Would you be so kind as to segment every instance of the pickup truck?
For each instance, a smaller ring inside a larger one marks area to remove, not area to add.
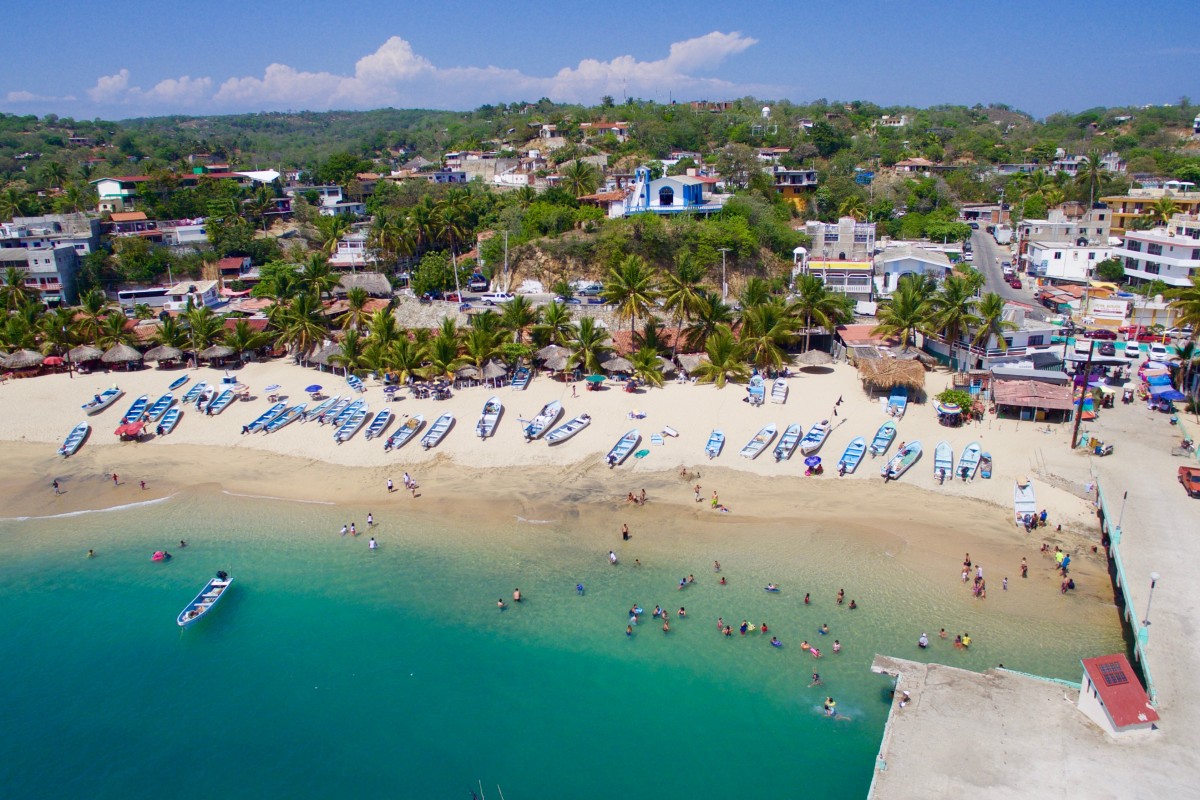
[[[1185,490],[1190,497],[1200,497],[1200,468],[1196,467],[1182,466],[1178,468],[1178,479]]]

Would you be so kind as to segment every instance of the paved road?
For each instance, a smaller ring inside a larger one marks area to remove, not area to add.
[[[1030,304],[1034,303],[1032,289],[1027,286],[1030,282],[1022,275],[1022,281],[1027,285],[1020,290],[1011,288],[1002,278],[1001,261],[1010,260],[1008,247],[997,244],[992,236],[981,229],[973,232],[972,241],[975,257],[974,266],[982,272],[985,277],[985,291],[999,294],[1002,298]]]

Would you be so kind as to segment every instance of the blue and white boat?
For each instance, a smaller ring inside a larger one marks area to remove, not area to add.
[[[814,453],[820,449],[829,433],[831,429],[830,424],[828,420],[822,420],[811,427],[802,439],[800,443],[800,449],[803,455],[808,455]]]
[[[958,464],[956,475],[964,481],[973,479],[979,466],[982,453],[980,442],[976,441],[970,443],[963,451]]]
[[[850,474],[854,472],[864,456],[866,449],[865,437],[855,437],[848,445],[845,449],[838,463],[838,469],[841,474]]]
[[[428,450],[438,445],[442,441],[449,431],[453,424],[454,418],[452,412],[446,412],[439,417],[430,427],[426,434],[422,437],[421,442],[423,449]]]
[[[225,572],[219,571],[214,579],[210,580],[200,592],[179,614],[177,618],[177,624],[181,627],[189,627],[208,613],[225,594],[232,582],[232,578]]]
[[[140,395],[133,403],[122,418],[122,423],[125,424],[141,421],[148,405],[149,401],[148,395]]]
[[[425,421],[423,415],[417,414],[401,423],[400,428],[388,438],[385,444],[385,451],[401,447],[413,438],[421,429]]]
[[[254,433],[264,429],[267,425],[287,409],[287,404],[283,402],[277,402],[246,426],[247,432]]]
[[[177,425],[183,411],[178,407],[171,407],[164,415],[158,424],[156,432],[160,432],[159,435],[166,435],[171,433]]]
[[[503,411],[503,406],[498,396],[492,396],[486,401],[476,428],[477,435],[483,440],[493,436]]]
[[[933,472],[935,478],[942,482],[947,478],[952,477],[951,471],[953,467],[953,451],[951,445],[945,441],[941,441],[935,446]]]
[[[779,442],[776,446],[773,452],[776,462],[790,459],[803,435],[803,429],[801,424],[797,423],[793,423],[786,428]]]
[[[510,384],[512,389],[517,390],[522,390],[526,389],[531,379],[531,371],[526,367],[520,367],[514,371]]]
[[[155,422],[162,417],[175,401],[171,392],[163,395],[150,407],[146,413],[146,420],[151,423]]]
[[[527,442],[540,437],[555,424],[563,413],[563,408],[561,402],[555,400],[546,404],[536,416],[523,427],[523,434]]]
[[[770,423],[762,428],[740,451],[740,456],[754,460],[764,450],[769,446],[776,436],[777,431],[777,427],[774,423]]]
[[[903,386],[896,386],[892,390],[889,396],[888,403],[888,413],[898,419],[903,417],[907,407],[909,396],[908,388]]]
[[[110,406],[125,393],[122,390],[114,386],[99,393],[90,401],[81,406],[87,415],[92,415],[96,414]]]
[[[883,455],[888,449],[895,438],[897,433],[897,429],[894,421],[889,420],[884,423],[880,427],[872,440],[869,451],[872,457]]]
[[[304,421],[306,422],[318,418],[325,413],[341,400],[340,395],[335,395],[319,403],[304,413]]]
[[[761,375],[756,374],[751,377],[747,388],[749,404],[753,406],[761,406],[765,401],[765,387],[764,380]]]
[[[786,403],[789,387],[786,379],[779,377],[772,383],[771,396],[772,403],[782,404]]]
[[[369,413],[368,407],[363,404],[348,414],[335,433],[334,438],[337,443],[340,444],[351,439],[363,426]]]
[[[591,416],[585,413],[569,420],[546,433],[544,438],[548,445],[552,446],[566,441],[591,424]]]
[[[194,403],[207,388],[207,384],[204,382],[200,382],[193,385],[185,394],[182,399],[182,403]]]
[[[187,383],[190,379],[190,376],[184,375],[172,382],[168,387],[168,391],[173,391],[177,390]]]
[[[351,389],[361,394],[365,392],[365,388],[362,380],[354,374],[348,374],[346,380]]]
[[[377,413],[368,425],[364,435],[365,439],[369,440],[380,437],[393,420],[394,415],[390,408],[385,407],[384,409]]]
[[[326,414],[326,420],[331,422],[335,427],[339,427],[351,416],[361,409],[365,408],[366,404],[364,400],[361,399],[357,400],[353,400],[343,407],[341,411],[335,414],[332,413]]]
[[[67,457],[71,456],[79,449],[90,430],[90,424],[84,421],[75,426],[66,438],[58,450],[58,454]]]
[[[336,421],[354,401],[351,397],[347,396],[340,399],[316,416],[318,422],[322,425]]]
[[[922,445],[917,441],[908,443],[902,448],[881,468],[881,474],[885,479],[885,481],[898,479],[918,460],[922,452]]]
[[[720,455],[722,449],[725,441],[725,435],[720,429],[714,429],[711,433],[705,447],[705,453],[710,460]]]
[[[220,414],[233,400],[235,395],[232,389],[225,389],[215,398],[209,406],[206,413],[214,416]]]
[[[634,450],[641,439],[640,432],[636,429],[632,429],[621,437],[609,452],[606,457],[606,462],[610,469],[624,462]]]
[[[269,434],[277,431],[299,418],[304,414],[307,404],[302,403],[289,408],[270,421],[263,429],[265,434]]]

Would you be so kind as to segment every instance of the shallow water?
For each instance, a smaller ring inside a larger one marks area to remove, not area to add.
[[[722,560],[729,585],[719,586],[703,548],[611,567],[570,517],[496,520],[467,538],[451,523],[377,513],[380,550],[369,552],[366,539],[337,536],[348,509],[185,492],[158,504],[63,518],[0,521],[0,627],[9,653],[0,663],[7,723],[0,735],[0,787],[16,798],[197,796],[219,786],[228,797],[464,797],[482,781],[485,795],[507,797],[744,797],[800,791],[812,797],[865,797],[887,710],[888,681],[868,671],[876,651],[918,658],[914,640],[920,630],[969,629],[978,644],[967,653],[938,641],[921,656],[978,670],[1004,662],[1006,667],[1077,680],[1079,657],[1122,648],[1118,624],[1075,625],[999,617],[951,589],[934,585],[869,547],[776,524]],[[173,618],[217,568],[232,571],[236,583],[209,618],[182,632]],[[726,639],[715,632],[718,614],[732,624],[766,621],[785,646],[776,650],[758,633]],[[780,536],[808,536],[803,563],[780,565],[770,543]],[[835,607],[833,595],[847,581],[862,610]],[[636,602],[647,610],[633,637],[625,636],[629,607]],[[495,603],[519,585],[527,600],[501,613]],[[648,614],[657,603],[672,610],[669,635]],[[846,719],[829,720],[818,709],[829,693]],[[825,650],[820,662],[798,652],[804,637]],[[150,563],[149,553],[164,546],[176,556],[167,564]],[[812,670],[820,670],[826,686],[807,688]],[[698,582],[679,592],[678,579],[690,572]],[[784,587],[777,595],[761,591],[769,579]]]

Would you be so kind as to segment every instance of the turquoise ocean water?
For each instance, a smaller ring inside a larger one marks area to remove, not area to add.
[[[0,785],[6,798],[191,798],[219,792],[228,797],[470,798],[470,790],[509,800],[552,797],[613,798],[800,796],[860,798],[866,795],[888,707],[887,681],[867,669],[875,651],[917,658],[915,635],[948,620],[971,631],[978,645],[966,654],[936,642],[928,657],[980,670],[995,664],[1077,680],[1078,657],[1121,648],[1118,626],[1068,628],[1032,619],[1002,626],[983,611],[895,569],[858,587],[862,611],[835,609],[832,564],[870,573],[882,557],[834,540],[811,542],[811,561],[826,568],[780,570],[767,549],[723,558],[730,586],[718,587],[708,562],[609,566],[563,521],[494,520],[465,547],[453,526],[379,519],[380,550],[369,553],[366,539],[337,536],[347,509],[225,496],[179,495],[159,504],[61,518],[0,521],[0,679],[5,723],[0,730]],[[235,585],[210,617],[181,633],[174,617],[217,569],[232,570]],[[786,646],[775,650],[759,635],[726,639],[715,632],[719,613],[730,623],[767,621]],[[799,592],[762,593],[768,573],[788,588],[802,581],[817,603],[805,609]],[[637,601],[647,612],[633,637],[624,636],[628,608]],[[671,634],[648,616],[655,603],[671,606]],[[528,600],[501,613],[495,606],[517,584]],[[829,721],[818,708],[828,693],[848,719]],[[819,662],[798,652],[801,637],[819,644],[827,654]],[[166,546],[176,557],[167,564],[150,563],[149,553]],[[677,592],[678,578],[694,572],[698,584]],[[820,670],[826,686],[807,689],[812,670]],[[829,638],[815,634],[822,621],[833,628]],[[835,657],[832,638],[846,647]]]

